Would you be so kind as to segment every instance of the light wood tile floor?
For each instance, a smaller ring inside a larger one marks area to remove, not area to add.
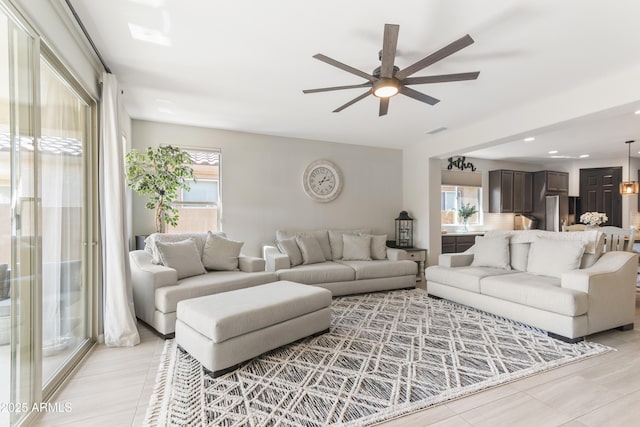
[[[461,426],[562,426],[566,427],[603,426],[640,426],[640,294],[636,295],[636,329],[627,332],[610,331],[593,335],[588,339],[613,347],[616,351],[530,377],[485,391],[382,424],[389,427],[422,426],[454,427]],[[46,413],[36,422],[36,426],[92,426],[138,426],[142,424],[153,387],[164,342],[140,323],[141,344],[132,348],[108,348],[99,344],[64,387],[58,392],[52,401],[61,403],[70,402],[72,409],[71,413]]]

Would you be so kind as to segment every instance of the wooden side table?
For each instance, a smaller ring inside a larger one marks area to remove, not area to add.
[[[425,279],[424,275],[425,265],[427,257],[427,249],[418,248],[412,247],[414,248],[401,248],[408,253],[410,259],[418,263],[418,273],[415,281],[421,281]]]

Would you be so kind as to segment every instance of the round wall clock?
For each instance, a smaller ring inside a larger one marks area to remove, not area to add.
[[[325,159],[312,162],[306,169],[303,175],[303,186],[306,193],[313,200],[319,202],[329,202],[338,197],[342,189],[343,183],[343,178],[340,170],[337,165]]]

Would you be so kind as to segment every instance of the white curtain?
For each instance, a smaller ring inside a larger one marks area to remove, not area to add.
[[[104,336],[106,346],[132,346],[138,344],[140,340],[136,325],[133,302],[128,255],[125,186],[124,163],[124,155],[118,119],[118,86],[116,77],[111,74],[103,73],[100,115],[100,208],[102,239],[104,299]]]
[[[82,220],[84,200],[83,174],[84,132],[85,106],[45,61],[41,63],[41,117],[42,133],[39,144],[40,158],[38,167],[40,172],[42,225],[41,230],[42,254],[42,333],[43,355],[48,356],[75,345],[86,336],[84,318],[82,275]],[[52,373],[45,370],[45,378]],[[74,274],[69,274],[72,269]]]

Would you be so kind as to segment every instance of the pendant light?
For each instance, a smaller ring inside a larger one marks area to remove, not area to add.
[[[620,182],[620,193],[623,195],[632,195],[640,193],[640,187],[638,182],[630,180],[630,173],[631,171],[630,166],[630,162],[631,154],[630,156],[631,144],[636,141],[632,140],[625,141],[625,143],[628,144],[628,181]]]

